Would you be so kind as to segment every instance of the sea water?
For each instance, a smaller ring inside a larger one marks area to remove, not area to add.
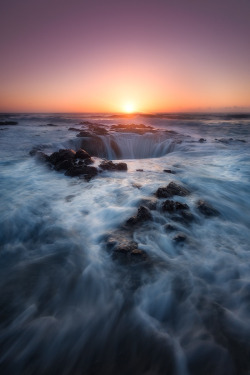
[[[132,119],[90,114],[18,114],[1,116],[1,121],[17,121],[18,125],[1,125],[0,130],[0,192],[1,196],[0,239],[0,374],[124,374],[229,375],[250,373],[250,172],[250,116],[224,115],[136,116]],[[194,218],[191,223],[173,222],[171,216],[159,209],[163,199],[158,199],[158,208],[152,212],[152,220],[134,228],[132,235],[139,248],[145,251],[152,265],[149,269],[138,264],[126,265],[115,261],[105,247],[103,239],[123,226],[127,219],[134,215],[143,199],[155,200],[156,190],[172,181],[183,185],[191,191],[190,196],[173,198],[189,205]],[[82,144],[82,138],[68,128],[81,129],[84,121],[102,124],[108,133],[98,136],[102,148],[95,146],[95,166],[99,165],[103,158],[127,162],[128,172],[102,172],[89,182],[83,179],[66,177],[63,173],[53,170],[30,154],[31,149],[50,154],[62,148],[78,149]],[[112,124],[147,124],[157,131],[143,134],[111,131]],[[206,217],[198,211],[196,202],[200,199],[205,200],[220,213],[216,217]],[[183,242],[175,241],[176,233],[183,233],[187,239]],[[174,224],[176,231],[165,231],[168,223]],[[164,173],[166,169],[175,173]]]

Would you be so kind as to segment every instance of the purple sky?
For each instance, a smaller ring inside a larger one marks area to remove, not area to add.
[[[120,111],[127,102],[131,102],[136,110],[151,111],[184,110],[233,107],[250,107],[250,0],[125,0],[69,0],[2,0],[0,7],[0,49],[1,53],[0,78],[0,111]]]

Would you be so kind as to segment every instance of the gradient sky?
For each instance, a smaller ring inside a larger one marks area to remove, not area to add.
[[[0,0],[0,111],[23,111],[84,112],[123,111],[126,105],[131,103],[136,111],[152,112],[220,109],[237,110],[250,108],[250,0]]]

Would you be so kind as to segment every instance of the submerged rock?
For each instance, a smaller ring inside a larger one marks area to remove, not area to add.
[[[170,212],[174,212],[180,210],[185,210],[189,209],[189,207],[188,205],[184,203],[184,204],[180,202],[171,200],[167,200],[162,203],[162,207],[163,211]]]
[[[176,172],[172,170],[168,169],[164,169],[163,172],[171,174],[175,174]]]
[[[129,225],[135,225],[139,223],[147,221],[152,219],[152,215],[150,211],[147,207],[143,206],[140,206],[138,209],[137,214],[134,216],[128,219],[126,223]]]
[[[176,183],[172,181],[165,187],[159,187],[155,194],[159,198],[169,198],[175,196],[173,195],[182,196],[186,196],[190,194],[190,191],[182,186],[177,184]]]
[[[12,125],[16,125],[19,123],[15,121],[1,121],[0,124],[0,126]]]
[[[183,224],[187,224],[187,225],[195,220],[195,217],[190,211],[184,210],[177,215],[172,216],[171,219],[174,221],[179,222]]]
[[[108,161],[104,160],[99,166],[101,169],[111,171],[127,171],[127,164],[123,162],[119,163],[113,163],[112,161]]]
[[[187,240],[187,236],[183,233],[181,232],[177,234],[176,234],[173,239],[174,241],[178,243],[185,242]]]
[[[219,211],[218,211],[210,205],[210,204],[203,200],[198,200],[196,203],[197,208],[203,215],[208,217],[211,216],[217,216],[219,215]]]

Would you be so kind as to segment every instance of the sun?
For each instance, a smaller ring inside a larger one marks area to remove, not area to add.
[[[124,104],[123,107],[123,111],[127,113],[133,113],[135,111],[135,107],[133,103],[132,102],[128,102]]]

